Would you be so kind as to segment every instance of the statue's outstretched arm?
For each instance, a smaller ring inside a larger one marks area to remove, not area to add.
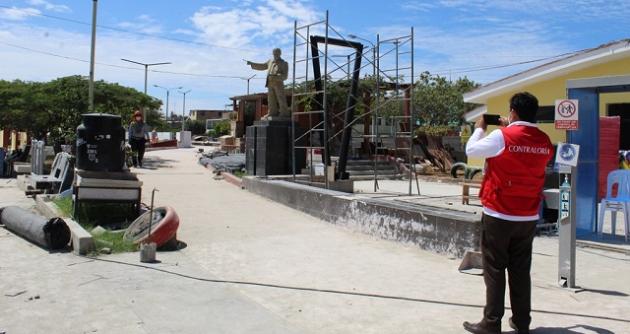
[[[257,63],[249,61],[248,60],[248,65],[250,65],[252,69],[257,70],[267,70],[268,68],[268,63]]]

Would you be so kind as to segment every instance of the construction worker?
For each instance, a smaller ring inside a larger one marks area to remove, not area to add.
[[[482,334],[491,333],[501,333],[501,320],[504,314],[505,278],[505,269],[508,271],[512,316],[509,320],[510,327],[520,334],[529,332],[531,304],[531,282],[530,273],[532,254],[532,245],[538,219],[546,167],[553,155],[553,147],[548,136],[536,127],[536,115],[538,108],[538,99],[529,93],[516,93],[510,100],[509,119],[500,118],[500,128],[485,136],[487,125],[482,117],[475,125],[475,129],[466,146],[466,152],[469,157],[486,158],[486,168],[480,192],[481,201],[483,206],[481,248],[483,258],[484,280],[486,287],[486,303],[483,314],[483,319],[478,323],[463,322],[463,326],[469,332]]]

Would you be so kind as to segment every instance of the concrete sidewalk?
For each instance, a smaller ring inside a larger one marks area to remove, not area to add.
[[[144,201],[149,202],[151,188],[158,188],[156,203],[175,207],[181,219],[179,238],[189,246],[179,252],[158,253],[159,268],[200,278],[255,282],[274,286],[214,283],[126,265],[84,259],[65,253],[51,255],[0,229],[0,275],[0,328],[10,333],[401,333],[463,333],[461,322],[480,320],[484,299],[483,278],[457,273],[459,261],[393,242],[379,240],[332,225],[247,192],[223,181],[214,180],[211,173],[197,164],[193,148],[148,153],[147,169],[136,170],[144,183]],[[533,268],[533,325],[537,333],[630,333],[630,283],[630,257],[594,250],[578,249],[577,283],[587,290],[576,294],[556,287],[557,243],[556,238],[536,238]],[[106,260],[118,260],[138,264],[138,253],[100,257]],[[10,189],[0,188],[0,206],[11,197]],[[505,316],[504,329],[508,329],[509,309]],[[15,297],[4,296],[22,291],[28,292]],[[36,293],[42,298],[29,300]]]

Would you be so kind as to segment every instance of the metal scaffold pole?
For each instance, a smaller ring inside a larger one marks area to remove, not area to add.
[[[374,143],[375,147],[374,164],[374,192],[377,192],[379,189],[377,164],[379,148],[380,138],[380,124],[379,115],[378,111],[380,103],[380,36],[381,35],[377,34],[376,41],[376,47],[374,63],[375,68],[376,94],[376,99],[374,105],[374,117],[376,121],[376,124],[374,132],[375,139]]]
[[[353,154],[354,139],[361,138],[372,156],[374,191],[379,191],[379,178],[392,172],[380,172],[391,152],[395,158],[405,157],[408,161],[409,195],[413,188],[413,140],[415,117],[412,105],[414,83],[413,44],[413,27],[410,35],[382,40],[380,35],[376,35],[376,45],[367,40],[373,46],[371,59],[363,53],[364,45],[347,39],[329,23],[330,18],[328,10],[323,20],[300,26],[294,21],[294,38],[292,110],[293,166],[293,178],[297,183],[306,180],[298,177],[298,150],[307,150],[308,156],[302,155],[305,161],[309,163],[310,184],[318,184],[329,189],[340,180],[345,181],[351,177],[347,171],[348,161]],[[359,85],[361,70],[370,66],[375,86],[370,108],[359,116],[355,116],[357,105],[368,97],[360,94]],[[338,81],[343,86],[347,81],[352,61],[354,63],[345,110],[331,108],[329,91]],[[334,54],[339,48],[353,48],[355,56]],[[316,168],[314,156],[319,151],[322,157],[323,170]],[[338,164],[333,164],[331,154],[335,148],[339,149]],[[319,35],[310,35],[316,25],[322,27],[317,30],[323,32]],[[370,130],[365,123],[368,117],[372,117],[373,126]],[[337,63],[332,57],[345,57],[346,63]],[[383,112],[389,110],[394,111],[396,115],[381,116]],[[302,45],[306,45],[306,52],[298,54]],[[397,146],[401,141],[410,142],[404,147]],[[308,129],[297,128],[297,124],[304,126],[308,121]],[[358,130],[356,125],[363,121],[363,130]],[[368,65],[361,66],[362,59],[368,59]],[[343,77],[335,76],[336,72],[346,72]],[[391,64],[392,68],[382,69],[383,64]],[[295,122],[301,117],[309,117],[301,122]],[[409,72],[412,82],[408,83],[406,79]],[[385,162],[380,161],[381,155],[387,158]],[[303,73],[297,66],[305,66]],[[360,133],[360,137],[353,136],[354,132]],[[313,69],[312,78],[309,69],[311,65]],[[399,170],[395,174],[407,173]],[[372,144],[365,139],[372,138]],[[411,57],[407,65],[407,56]],[[341,138],[333,142],[337,136]]]
[[[329,174],[329,165],[331,165],[328,138],[328,126],[329,122],[328,117],[327,96],[326,91],[327,91],[328,71],[328,62],[329,56],[328,52],[329,50],[328,46],[329,30],[329,13],[330,12],[326,11],[325,24],[325,44],[324,65],[323,88],[323,108],[324,133],[323,150],[324,170],[325,183],[326,189],[330,189]]]
[[[296,92],[296,60],[297,38],[297,20],[295,20],[294,23],[293,63],[292,74],[292,85],[291,108],[291,139],[292,137],[291,143],[292,165],[292,172],[294,182],[296,179],[296,156],[297,156],[295,148],[295,126],[296,122],[293,117],[296,113],[295,90]]]
[[[409,156],[410,166],[409,179],[410,177],[409,191],[409,195],[412,196],[412,187],[411,180],[414,175],[415,180],[418,193],[420,196],[420,189],[416,171],[414,165],[413,153],[414,143],[414,128],[415,124],[414,103],[414,98],[413,100],[414,92],[415,75],[414,68],[414,27],[411,27],[411,40],[410,57],[411,61],[410,65],[411,77],[410,75],[411,80],[409,88],[409,111],[410,135],[409,139],[410,145]]]

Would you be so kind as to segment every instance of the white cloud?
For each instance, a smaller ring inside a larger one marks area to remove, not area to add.
[[[191,36],[196,36],[199,34],[193,30],[187,29],[178,28],[173,31],[173,33],[178,34],[186,35]]]
[[[66,13],[71,11],[71,10],[68,6],[59,4],[55,4],[45,0],[28,0],[27,3],[33,6],[40,6],[50,11]]]
[[[315,10],[301,1],[291,0],[282,1],[278,0],[268,0],[256,2],[247,7],[225,9],[213,6],[203,7],[191,17],[192,24],[202,33],[202,37],[206,42],[234,47],[246,47],[253,44],[257,45],[273,43],[285,44],[292,39],[293,21],[297,19],[302,22],[312,22],[317,21],[318,17]]]
[[[147,34],[157,34],[162,32],[162,26],[156,22],[158,21],[154,19],[149,15],[143,14],[138,16],[132,21],[126,21],[118,23],[117,26],[121,28],[129,29]]]
[[[415,26],[415,70],[416,74],[426,71],[448,77],[450,73],[455,78],[464,75],[481,82],[489,82],[523,69],[537,65],[537,64],[522,65],[488,71],[465,72],[470,69],[494,65],[509,64],[561,54],[571,50],[570,46],[548,36],[544,26],[535,22],[518,21],[499,25],[479,25],[475,28],[461,29],[447,29],[425,26]],[[383,39],[409,34],[409,27],[399,26],[375,27],[373,33],[379,32]],[[387,66],[388,62],[387,58],[380,61]],[[381,54],[387,51],[382,49]]]
[[[0,18],[3,19],[15,21],[19,21],[24,20],[32,16],[36,16],[42,13],[38,9],[32,8],[24,8],[12,7],[10,8],[0,8]]]
[[[484,13],[502,11],[513,14],[517,13],[525,13],[533,15],[548,15],[552,13],[559,19],[579,21],[586,19],[605,19],[615,17],[628,17],[630,14],[630,1],[624,0],[523,0],[517,1],[511,0],[426,0],[422,1],[408,1],[401,6],[405,9],[424,12],[433,10],[437,10],[441,7],[471,13],[469,12]],[[512,19],[519,19],[513,15]]]
[[[223,108],[229,101],[227,97],[244,94],[246,87],[246,82],[237,78],[214,78],[202,76],[206,74],[246,77],[254,73],[242,62],[241,57],[254,57],[255,53],[216,48],[193,44],[183,43],[139,36],[123,33],[100,31],[97,38],[95,78],[132,87],[142,91],[144,83],[143,67],[123,62],[120,57],[148,63],[159,62],[172,62],[171,65],[158,66],[151,68],[160,71],[179,72],[197,74],[201,76],[191,76],[163,73],[149,72],[149,94],[161,99],[165,99],[165,92],[151,86],[154,84],[169,87],[182,86],[193,91],[187,97],[187,109]],[[1,43],[7,43],[88,61],[90,52],[90,32],[79,33],[55,28],[38,27],[30,24],[0,22],[0,57],[3,61],[3,67],[0,73],[0,79],[10,80],[17,79],[33,81],[46,81],[69,75],[87,75],[89,71],[89,63],[46,55],[12,47]],[[171,91],[171,110],[177,105],[177,112],[181,113],[181,95]],[[251,80],[251,91],[264,91],[264,80]],[[135,68],[127,69],[105,66],[103,63]]]
[[[426,2],[410,1],[402,4],[402,9],[405,10],[413,11],[428,12],[437,7],[438,6],[436,3],[432,2]]]

